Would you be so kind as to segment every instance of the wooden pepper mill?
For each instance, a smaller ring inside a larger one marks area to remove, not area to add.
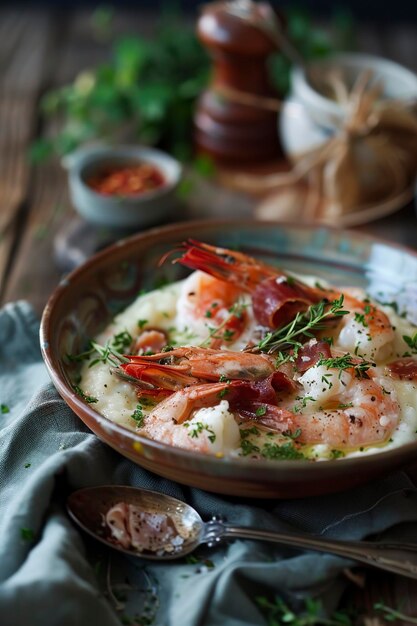
[[[198,102],[194,121],[196,147],[199,152],[208,154],[218,161],[232,165],[254,163],[273,159],[280,154],[277,124],[277,113],[260,107],[255,104],[248,105],[221,94],[231,91],[266,97],[277,96],[269,82],[266,63],[269,55],[277,49],[277,43],[268,31],[268,18],[271,14],[270,6],[263,3],[258,4],[249,0],[236,0],[232,2],[216,2],[206,5],[197,25],[197,34],[213,60],[213,70],[211,82],[207,89],[201,96]]]

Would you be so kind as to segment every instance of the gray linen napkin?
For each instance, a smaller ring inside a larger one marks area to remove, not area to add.
[[[294,501],[247,501],[219,496],[176,484],[152,474],[128,461],[100,442],[63,402],[49,381],[38,347],[38,321],[27,303],[8,304],[0,313],[0,443],[0,613],[2,626],[83,626],[92,623],[108,626],[124,623],[150,623],[163,626],[227,625],[240,626],[266,623],[255,597],[288,594],[293,598],[320,594],[328,610],[335,607],[344,584],[341,572],[350,562],[329,555],[299,552],[251,541],[238,541],[215,550],[199,548],[198,559],[154,565],[118,554],[79,534],[67,517],[64,504],[66,495],[77,488],[108,483],[133,485],[162,491],[187,501],[197,509],[204,519],[220,513],[230,521],[272,529],[303,530],[339,538],[359,538],[384,531],[417,520],[417,491],[405,474],[400,473],[345,493]],[[417,532],[409,525],[409,537],[417,541]]]

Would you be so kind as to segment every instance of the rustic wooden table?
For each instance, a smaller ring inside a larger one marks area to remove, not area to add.
[[[21,10],[1,9],[0,14],[0,303],[22,299],[28,299],[40,314],[49,295],[62,276],[53,259],[53,242],[57,233],[62,233],[75,216],[67,195],[66,174],[56,160],[40,165],[31,165],[28,159],[28,148],[35,137],[53,132],[52,125],[45,125],[39,114],[39,100],[43,93],[51,88],[70,82],[79,71],[103,60],[108,52],[108,45],[91,39],[89,14],[80,10],[67,14],[43,10]],[[360,26],[357,31],[358,49],[392,58],[417,72],[417,44],[416,29],[411,25],[396,25],[391,23],[383,27],[372,24]],[[345,603],[353,601],[358,607],[371,608],[374,602],[382,599],[387,605],[400,607],[404,613],[417,616],[417,582],[368,570],[366,574],[365,589],[359,589],[352,585]],[[412,205],[391,216],[358,229],[417,249],[417,221]],[[155,22],[154,17],[136,13],[121,12],[115,15],[113,27],[115,34],[151,33]],[[410,469],[411,474],[417,478],[417,471]]]

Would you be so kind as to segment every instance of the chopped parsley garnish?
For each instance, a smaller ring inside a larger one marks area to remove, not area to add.
[[[137,325],[141,331],[148,322],[148,320],[144,319],[140,319],[142,320],[138,320]]]
[[[365,327],[368,327],[368,324],[365,318],[365,314],[362,314],[355,311],[354,316],[355,321]]]
[[[404,334],[402,338],[412,351],[413,353],[417,353],[417,331],[412,337],[405,335]]]
[[[345,456],[345,453],[341,450],[336,449],[332,449],[330,452],[330,458],[333,459],[337,459]]]
[[[226,329],[223,334],[223,336],[224,340],[229,342],[232,341],[233,338],[236,332],[229,329]]]
[[[331,379],[331,374],[323,374],[321,378],[321,382],[326,385],[327,385],[327,388],[330,389],[333,387],[333,384],[330,379]]]
[[[244,311],[248,305],[239,301],[238,301],[228,309],[229,314],[219,326],[215,327],[209,327],[209,333],[207,337],[200,345],[200,347],[207,347],[210,343],[212,339],[221,339],[228,342],[232,341],[236,331],[227,328],[227,325],[235,318],[241,319]],[[218,303],[214,303],[210,306],[218,306]],[[206,317],[211,317],[210,315],[206,315]]]
[[[111,346],[115,351],[124,353],[122,352],[126,351],[132,345],[133,339],[130,333],[126,329],[114,336],[111,342]]]
[[[260,430],[255,426],[248,428],[240,429],[240,433],[241,439],[245,439],[251,435],[253,435],[257,436],[260,434]]]
[[[260,448],[251,441],[252,440],[247,439],[243,439],[242,441],[241,439],[241,444],[242,456],[247,456],[260,453]]]
[[[132,419],[136,422],[136,426],[139,428],[143,427],[144,417],[141,403],[137,405],[134,411],[131,416]]]
[[[2,414],[6,414],[10,412],[10,409],[8,405],[2,403],[1,405],[0,403],[0,413]]]
[[[297,428],[294,432],[288,431],[284,431],[282,434],[283,436],[294,440],[298,439],[301,435],[302,431],[301,428]]]
[[[193,424],[188,433],[191,438],[198,438],[203,431],[207,431],[208,435],[208,438],[211,443],[214,443],[216,439],[216,434],[208,425],[201,422],[197,422]],[[190,424],[186,422],[184,424],[185,427],[189,428]]]
[[[266,414],[267,410],[267,407],[263,405],[257,408],[255,413],[257,417],[260,417]]]
[[[296,413],[298,413],[302,411],[302,409],[306,408],[308,402],[314,402],[315,400],[316,399],[310,396],[296,396],[296,400],[301,402],[299,404],[294,406],[292,410]]]
[[[264,458],[269,459],[278,460],[286,460],[305,459],[305,455],[295,447],[292,442],[288,442],[281,445],[274,443],[266,442],[261,450],[261,454]]]
[[[241,456],[247,456],[254,455],[262,457],[266,459],[279,460],[289,460],[302,459],[306,458],[303,453],[298,450],[292,441],[288,441],[284,443],[274,443],[269,441],[263,444],[261,447],[249,439],[250,435],[259,435],[260,431],[255,427],[251,428],[240,430],[241,440]],[[284,433],[284,436],[294,439],[301,434],[301,430],[297,429],[294,433]]]
[[[29,462],[25,464],[24,467],[25,469],[29,469],[27,468],[31,467],[31,463]]]
[[[85,402],[90,403],[97,403],[98,399],[92,396],[87,395],[78,385],[74,385],[73,388],[76,394],[80,396]]]

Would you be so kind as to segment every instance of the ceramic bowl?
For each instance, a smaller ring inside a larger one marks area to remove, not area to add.
[[[231,459],[207,456],[173,447],[146,439],[98,414],[93,405],[85,403],[74,391],[70,381],[76,377],[77,364],[67,362],[65,354],[81,352],[90,338],[106,326],[114,314],[129,304],[142,288],[150,289],[162,278],[171,281],[185,276],[188,272],[178,264],[167,263],[158,268],[157,263],[161,256],[187,237],[238,249],[296,272],[316,275],[335,284],[359,285],[366,288],[370,294],[391,301],[400,292],[404,308],[417,311],[417,253],[351,232],[320,227],[285,225],[270,222],[239,221],[188,222],[151,230],[121,241],[96,255],[68,276],[56,289],[46,306],[41,322],[41,346],[44,360],[56,388],[70,407],[101,440],[144,468],[181,483],[236,496],[283,498],[298,497],[346,489],[416,460],[417,442],[376,454],[316,463],[303,460],[289,461],[256,461],[243,458]]]
[[[307,80],[305,69],[296,66],[292,71],[291,78],[291,92],[282,109],[279,122],[280,126],[279,131],[282,144],[287,156],[292,157],[318,146],[325,141],[339,128],[346,114],[345,108],[339,103],[326,97],[317,91]],[[372,72],[374,81],[382,81],[384,88],[384,97],[389,99],[410,100],[417,100],[417,74],[392,61],[371,55],[359,53],[344,53],[311,63],[309,67],[317,76],[332,69],[342,76],[348,85],[353,85],[357,77],[368,69]]]
[[[169,218],[175,221],[176,192],[182,173],[182,168],[179,162],[164,152],[151,148],[135,146],[100,146],[81,149],[64,160],[64,164],[69,170],[68,178],[71,199],[74,207],[83,218],[94,225],[123,230],[123,229],[144,228],[161,223]],[[164,184],[154,190],[144,192],[134,196],[106,196],[92,189],[87,183],[89,178],[106,165],[122,167],[137,162],[150,163],[160,170],[165,180]]]

